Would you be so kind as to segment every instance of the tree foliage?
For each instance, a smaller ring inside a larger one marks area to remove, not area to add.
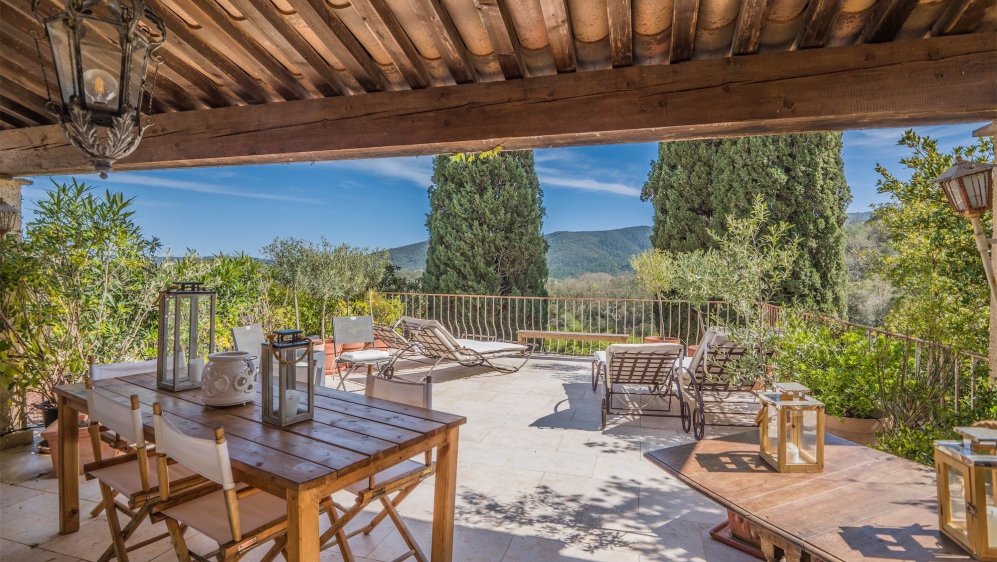
[[[677,253],[717,248],[716,239],[708,234],[710,230],[722,235],[727,229],[729,217],[742,218],[753,212],[754,194],[763,195],[769,206],[767,216],[770,224],[786,221],[800,240],[802,250],[790,276],[785,279],[776,294],[776,302],[805,304],[824,311],[845,313],[847,275],[844,260],[844,235],[842,229],[847,218],[845,211],[852,197],[844,177],[840,133],[820,133],[664,143],[659,144],[659,153],[642,191],[642,199],[654,203],[655,218],[652,242],[656,248]]]
[[[911,173],[909,180],[896,177],[882,166],[876,166],[881,178],[877,183],[879,192],[890,196],[890,202],[875,207],[874,217],[887,235],[890,252],[881,257],[875,270],[892,284],[897,294],[894,306],[884,321],[889,329],[919,338],[946,343],[964,349],[979,351],[988,349],[989,293],[982,261],[973,241],[971,223],[952,212],[934,179],[954,163],[956,155],[984,161],[993,159],[993,142],[985,138],[976,146],[955,149],[953,155],[939,152],[936,141],[908,129],[898,143],[910,149],[911,155],[901,160]],[[984,226],[993,223],[989,212],[983,219]]]
[[[532,152],[501,152],[491,157],[470,160],[439,156],[434,159],[433,185],[429,188],[430,208],[427,221],[429,242],[422,286],[426,292],[504,295],[544,295],[548,271],[545,256],[548,245],[541,232],[545,209],[542,202],[543,194],[535,172]]]

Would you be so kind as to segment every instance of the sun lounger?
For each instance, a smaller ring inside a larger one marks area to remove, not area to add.
[[[456,338],[441,324],[434,320],[423,320],[404,316],[399,323],[403,327],[411,347],[420,353],[435,360],[426,377],[444,359],[455,361],[466,367],[486,365],[496,371],[509,374],[518,371],[529,359],[533,350],[532,346],[504,341],[484,341],[462,338]],[[492,359],[505,355],[517,354],[523,357],[523,361],[515,367],[509,367],[493,363]],[[411,344],[419,344],[417,348]]]

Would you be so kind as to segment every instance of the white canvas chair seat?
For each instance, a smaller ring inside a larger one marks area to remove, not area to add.
[[[465,339],[456,339],[457,344],[462,348],[470,349],[478,353],[483,354],[512,353],[525,353],[528,348],[526,345],[510,342],[490,341],[484,341]]]
[[[377,473],[374,477],[374,487],[386,485],[396,478],[404,474],[425,467],[424,463],[413,460],[408,460]],[[370,483],[368,479],[364,479],[354,484],[350,485],[345,488],[349,492],[357,494],[370,487]]]
[[[387,361],[392,358],[391,354],[386,351],[373,349],[348,352],[343,353],[339,356],[343,362],[356,363],[372,363],[376,362]]]
[[[90,471],[89,474],[118,493],[127,497],[143,491],[137,460],[113,465],[108,467]],[[176,465],[170,469],[170,475],[171,483],[197,474],[197,473],[181,465]],[[149,463],[149,476],[151,484],[158,487],[158,472],[157,463]]]
[[[232,538],[225,502],[224,492],[220,490],[162,511],[162,513],[205,535],[220,544],[230,542]],[[279,517],[286,517],[286,501],[263,491],[238,500],[239,520],[243,536],[248,536],[252,531],[269,524]],[[243,485],[236,490],[249,486]]]

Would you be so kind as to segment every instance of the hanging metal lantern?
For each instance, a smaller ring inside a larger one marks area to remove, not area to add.
[[[14,226],[17,222],[19,216],[19,212],[17,208],[7,203],[0,197],[0,240],[8,233],[14,230]]]
[[[146,7],[143,0],[66,0],[64,11],[47,18],[37,9],[42,0],[32,0],[32,10],[45,29],[51,47],[62,104],[49,100],[45,108],[56,117],[70,142],[93,160],[95,169],[104,178],[114,162],[134,151],[152,118],[141,114],[142,93],[145,89],[148,64],[151,57],[158,65],[161,60],[152,55],[166,41],[166,28],[159,16]],[[155,26],[159,32],[155,34],[149,25]],[[97,133],[100,128],[105,130],[103,135]]]
[[[159,388],[175,392],[201,387],[206,356],[215,352],[215,328],[216,292],[202,289],[200,282],[181,282],[162,292],[159,301],[159,320],[157,366],[157,384]]]
[[[980,218],[992,208],[994,176],[997,171],[997,165],[982,162],[968,161],[958,157],[956,165],[949,168],[933,181],[940,185],[951,207],[956,214],[970,219],[973,229],[975,242],[983,260],[985,273],[993,298],[997,299],[997,278],[993,270],[989,248],[989,243],[983,230]]]

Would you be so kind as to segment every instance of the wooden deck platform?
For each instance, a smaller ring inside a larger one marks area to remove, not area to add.
[[[779,474],[758,457],[758,431],[747,432],[649,452],[645,456],[710,499],[744,516],[760,531],[767,556],[773,561],[784,554],[788,562],[822,560],[830,562],[972,560],[968,554],[938,531],[935,476],[933,469],[828,435],[825,442],[825,472],[813,474]]]

